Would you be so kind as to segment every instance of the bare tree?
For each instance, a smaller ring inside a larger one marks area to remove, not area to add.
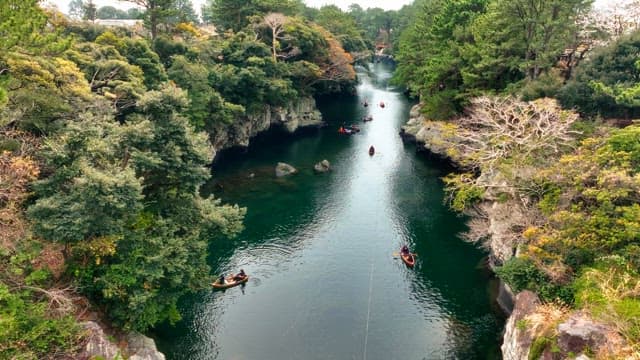
[[[286,23],[287,19],[286,15],[279,13],[269,13],[264,16],[263,24],[267,26],[271,30],[272,36],[272,52],[273,60],[276,61],[277,59],[277,49],[278,41],[285,38],[283,37],[284,30],[284,24]]]
[[[497,162],[502,159],[517,157],[526,157],[536,154],[542,157],[548,154],[559,154],[563,148],[569,147],[574,141],[574,136],[577,132],[571,130],[570,126],[578,119],[578,115],[571,111],[562,110],[554,99],[541,99],[530,102],[524,102],[512,97],[501,98],[482,96],[474,99],[467,115],[457,119],[458,130],[455,135],[457,139],[452,145],[470,161],[472,166],[492,170]]]

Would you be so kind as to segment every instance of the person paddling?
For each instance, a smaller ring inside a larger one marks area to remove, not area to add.
[[[241,269],[239,270],[241,271],[232,278],[236,281],[243,280],[247,276],[243,269]]]

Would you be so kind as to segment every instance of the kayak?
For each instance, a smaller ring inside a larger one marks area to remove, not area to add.
[[[400,254],[400,256],[403,261],[407,266],[412,267],[415,265],[415,258],[413,254],[410,253],[406,255],[402,254]]]
[[[244,278],[239,280],[235,280],[231,277],[226,278],[225,283],[221,285],[218,279],[216,282],[212,283],[212,287],[216,289],[225,289],[239,285],[247,282],[249,278],[249,276],[245,276]]]

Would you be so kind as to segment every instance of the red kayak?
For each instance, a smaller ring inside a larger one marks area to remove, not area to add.
[[[400,256],[403,261],[407,266],[412,267],[415,265],[415,257],[413,254],[409,253],[407,254],[400,254]]]

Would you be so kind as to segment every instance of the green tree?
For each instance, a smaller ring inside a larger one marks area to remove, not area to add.
[[[93,1],[94,0],[87,0],[87,1],[83,6],[83,20],[95,21],[97,18],[97,7]]]
[[[168,70],[169,78],[174,81],[183,89],[187,90],[190,101],[189,109],[186,113],[190,119],[190,123],[197,129],[213,132],[217,125],[232,123],[235,119],[244,114],[244,107],[229,103],[222,98],[222,96],[209,85],[209,70],[202,64],[189,62],[184,56],[176,56],[171,66]]]
[[[573,76],[559,92],[557,96],[563,105],[568,108],[576,108],[583,114],[593,117],[597,116],[634,118],[640,115],[640,105],[634,99],[633,90],[636,85],[640,83],[640,70],[637,65],[640,48],[640,31],[618,39],[605,47],[593,51],[588,58],[578,66]]]
[[[466,84],[467,73],[473,64],[466,56],[469,47],[474,46],[474,38],[471,33],[471,23],[485,11],[488,0],[458,0],[441,2],[437,0],[425,3],[413,27],[409,28],[402,38],[396,54],[399,64],[396,79],[408,85],[411,91],[422,96],[425,102],[424,111],[434,118],[447,118],[461,111],[472,89]]]
[[[200,21],[198,16],[193,7],[192,0],[176,0],[175,6],[176,12],[171,22],[176,23],[189,23],[198,24]]]
[[[566,47],[574,44],[578,30],[576,19],[589,9],[593,0],[549,0],[534,2],[523,0],[497,0],[490,4],[486,14],[476,21],[474,33],[478,44],[477,48],[480,53],[480,66],[485,71],[495,64],[506,64],[499,68],[507,67],[508,71],[521,71],[528,80],[534,80],[554,66],[558,57]],[[485,76],[481,69],[477,76]],[[495,79],[499,76],[493,75],[491,79]]]
[[[270,12],[282,13],[286,15],[294,15],[302,9],[302,5],[300,0],[209,0],[208,6],[204,8],[203,13],[219,28],[223,30],[229,29],[237,32],[250,24],[252,17],[262,17]]]
[[[166,24],[169,19],[176,14],[176,0],[123,0],[137,5],[145,9],[144,18],[146,24],[150,30],[152,39],[155,39],[158,34],[158,27],[163,24]]]
[[[367,47],[357,26],[353,17],[343,11],[335,5],[328,5],[321,7],[315,22],[331,32],[340,42],[345,50],[349,52],[364,51]]]
[[[55,49],[52,46],[56,39],[54,34],[46,28],[48,21],[46,14],[38,5],[39,0],[5,0],[0,3],[0,59],[4,55],[18,47],[24,52],[35,53],[40,53]],[[3,69],[0,64],[0,76]]]
[[[96,13],[96,17],[99,19],[128,19],[128,14],[124,10],[118,9],[112,6],[103,6],[98,9]]]

